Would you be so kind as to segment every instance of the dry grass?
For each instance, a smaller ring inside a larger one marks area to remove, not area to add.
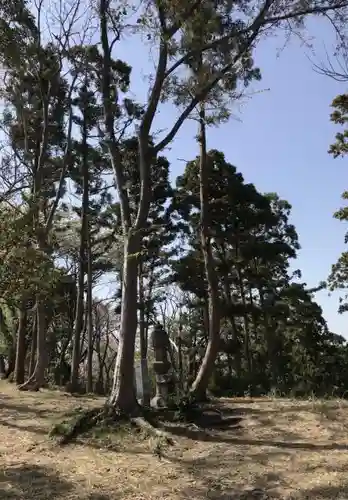
[[[64,448],[58,448],[47,436],[48,430],[68,412],[79,406],[95,406],[101,400],[97,398],[75,398],[59,392],[43,391],[37,394],[20,393],[7,383],[0,382],[0,498],[6,500],[61,500],[160,500],[196,499],[229,500],[241,498],[262,498],[247,495],[246,491],[258,488],[268,495],[263,498],[297,499],[348,499],[348,438],[346,434],[348,419],[348,403],[340,401],[321,402],[261,399],[252,401],[246,399],[220,400],[227,413],[244,416],[240,427],[208,432],[177,427],[171,429],[176,436],[176,446],[164,450],[161,458],[157,457],[158,446],[151,440],[125,433],[110,435],[101,433]]]

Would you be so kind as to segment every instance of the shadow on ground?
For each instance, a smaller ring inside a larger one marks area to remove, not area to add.
[[[65,496],[73,487],[70,483],[58,476],[57,472],[50,468],[36,465],[19,465],[6,468],[0,471],[0,498],[6,500],[22,499],[31,500],[53,499]]]
[[[216,443],[221,443],[237,445],[274,447],[288,449],[294,449],[318,452],[327,450],[336,451],[344,451],[348,450],[348,445],[346,444],[333,443],[329,444],[317,444],[306,442],[292,442],[283,440],[259,439],[248,439],[241,437],[234,437],[224,436],[223,433],[210,433],[202,429],[194,429],[183,426],[164,426],[164,429],[171,434],[197,441],[202,441]],[[292,439],[295,435],[293,434],[286,436]]]
[[[26,426],[22,425],[18,425],[13,422],[11,422],[6,420],[0,419],[0,425],[3,426],[13,429],[25,431],[40,435],[47,435],[47,429],[45,429],[41,427],[30,425]]]
[[[12,403],[8,401],[0,401],[0,411],[5,413],[8,412],[12,414],[20,414],[23,419],[25,416],[29,416],[26,418],[31,418],[34,416],[41,418],[46,417],[49,412],[46,410],[31,406],[24,405],[19,405]],[[4,398],[2,394],[0,399]]]
[[[245,474],[237,475],[233,469],[229,478],[226,474],[226,470],[221,470],[221,454],[213,452],[207,456],[197,458],[193,460],[180,460],[180,466],[194,477],[194,485],[186,488],[182,491],[183,498],[187,498],[219,500],[265,500],[271,498],[282,498],[275,490],[284,483],[281,473],[272,472],[256,475],[248,485]],[[258,464],[266,467],[280,456],[286,455],[286,453],[277,451],[269,452],[264,451],[246,456],[241,453],[237,461],[236,468],[247,470],[251,466]],[[273,490],[272,494],[268,493]]]
[[[339,486],[323,486],[301,491],[302,498],[306,499],[327,500],[331,500],[335,499],[340,500],[345,500],[348,496],[348,483]]]
[[[1,500],[52,500],[68,498],[75,488],[74,485],[63,478],[52,468],[32,464],[28,465],[21,465],[4,468],[0,471],[0,496]],[[78,500],[118,500],[115,496],[111,496],[96,492],[96,493],[77,495],[72,496]]]

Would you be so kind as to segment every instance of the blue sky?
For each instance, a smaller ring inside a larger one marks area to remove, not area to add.
[[[279,49],[283,44],[281,37],[261,42],[255,55],[256,64],[261,68],[263,77],[261,82],[253,85],[253,91],[268,89],[234,106],[237,119],[231,119],[229,123],[209,131],[208,147],[223,150],[228,161],[235,165],[248,182],[253,182],[260,191],[275,192],[293,204],[292,220],[298,231],[302,248],[293,267],[302,269],[304,281],[313,286],[326,279],[332,266],[344,248],[345,224],[334,220],[332,214],[341,204],[340,194],[348,188],[347,159],[335,160],[326,153],[337,129],[329,122],[330,106],[333,98],[346,90],[346,86],[314,72],[308,57],[308,51],[295,39],[279,54]],[[148,85],[143,75],[150,73],[153,64],[143,43],[133,40],[124,41],[119,47],[118,57],[126,59],[133,67],[133,91],[137,97],[145,99]],[[196,128],[194,121],[188,121],[166,153],[171,162],[173,179],[182,172],[185,164],[177,158],[191,160],[197,153],[197,146],[194,139]],[[326,291],[316,295],[332,331],[348,337],[347,319],[337,313],[338,301],[337,293],[330,297]],[[333,46],[332,35],[328,27],[316,20],[311,22],[310,33],[316,37],[314,43],[317,59],[324,56],[323,40],[327,49],[331,50]],[[157,118],[156,125],[159,129],[169,128],[176,116],[175,110],[166,104]]]

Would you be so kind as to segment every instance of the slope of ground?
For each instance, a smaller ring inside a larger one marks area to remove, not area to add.
[[[340,401],[315,401],[224,399],[221,404],[227,414],[243,417],[240,425],[221,430],[203,431],[196,428],[172,428],[176,444],[171,448],[159,451],[152,439],[136,439],[132,434],[97,435],[63,448],[57,447],[48,436],[48,431],[63,415],[77,407],[95,406],[103,400],[96,398],[76,398],[56,391],[44,391],[35,394],[21,393],[5,382],[0,382],[0,498],[6,500],[78,500],[158,500],[201,499],[224,500],[256,498],[301,499],[348,499],[348,438],[346,434],[348,419],[348,403]]]

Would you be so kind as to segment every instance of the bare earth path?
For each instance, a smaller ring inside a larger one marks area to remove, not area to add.
[[[94,406],[103,400],[96,398],[75,398],[59,392],[45,391],[35,394],[20,393],[7,383],[0,382],[0,499],[7,500],[64,500],[155,500],[201,499],[224,500],[257,498],[302,499],[348,499],[348,403],[340,401],[299,401],[262,399],[252,401],[245,399],[220,401],[228,413],[243,416],[240,427],[204,432],[195,429],[174,428],[176,445],[166,450],[160,459],[154,452],[156,443],[147,439],[140,442],[127,434],[115,441],[110,437],[93,438],[62,448],[55,446],[47,434],[54,422],[59,422],[63,415],[77,407]]]

